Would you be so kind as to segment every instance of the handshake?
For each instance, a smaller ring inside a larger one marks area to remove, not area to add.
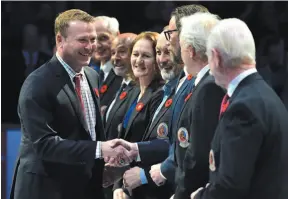
[[[106,166],[115,167],[123,167],[129,165],[132,161],[136,159],[139,153],[137,143],[131,143],[126,141],[122,139],[115,139],[104,142],[101,142],[101,153],[103,158],[106,163]]]

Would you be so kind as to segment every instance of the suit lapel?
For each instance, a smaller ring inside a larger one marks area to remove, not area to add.
[[[198,83],[196,87],[195,85],[193,88],[193,86],[195,82],[194,81],[193,85],[188,85],[192,87],[190,90],[192,90],[186,95],[189,95],[189,93],[192,93],[191,97],[185,102],[186,101],[183,101],[184,105],[183,105],[181,110],[180,113],[179,117],[180,119],[183,112],[185,109],[186,105],[187,105],[189,100],[192,98],[193,98],[193,94],[197,89],[198,87],[199,89],[199,85],[203,82],[206,77],[208,77],[209,73],[210,72],[206,72],[206,73],[201,79]],[[185,95],[185,97],[184,100],[186,97]],[[180,121],[179,119],[178,122]]]
[[[149,132],[148,132],[146,136],[145,134],[145,139],[150,136],[153,130],[157,125],[159,121],[162,117],[168,110],[171,107],[166,108],[165,105],[166,102],[165,102],[163,106],[161,108],[157,116],[154,120],[150,125],[149,128]],[[167,99],[166,101],[170,99],[171,99],[174,94],[174,93],[176,89],[175,87],[174,87],[170,95]]]
[[[90,135],[89,132],[88,127],[84,118],[83,112],[82,112],[79,100],[76,94],[75,89],[67,72],[62,65],[58,60],[56,56],[54,56],[51,60],[51,69],[54,70],[55,73],[57,78],[61,81],[61,84],[59,85],[63,85],[63,89],[70,101],[75,112],[87,133]]]
[[[114,72],[113,68],[112,68],[109,73],[107,77],[103,83],[102,85],[107,85],[108,89],[114,80],[116,76],[115,72]]]
[[[112,112],[117,111],[118,111],[119,107],[121,107],[122,104],[127,100],[128,100],[128,95],[130,95],[130,91],[131,93],[133,87],[128,86],[130,87],[126,89],[125,88],[125,92],[127,92],[127,97],[121,100],[120,98],[119,100],[119,96],[116,100],[115,103],[112,108],[109,114],[108,119],[106,123],[107,128],[108,127],[112,124],[111,123],[113,120],[115,114]],[[107,111],[106,113],[104,118],[106,118]]]
[[[98,95],[97,97],[96,91],[97,89],[97,93],[99,93],[98,89],[99,85],[97,80],[96,82],[94,75],[88,71],[88,67],[85,67],[84,70],[86,76],[90,89],[91,95],[92,93],[94,104],[95,102],[95,106],[96,112],[95,110],[96,116],[96,134],[97,140],[106,140],[105,134],[103,132],[103,124],[101,119],[100,110],[100,100]]]
[[[85,74],[87,78],[88,83],[90,88],[91,93],[93,97],[94,103],[97,104],[97,107],[100,108],[100,100],[98,96],[96,94],[96,88],[98,91],[99,84],[98,86],[98,81],[96,81],[91,73],[88,72],[86,66],[84,69]]]
[[[142,112],[144,108],[147,104],[149,101],[152,94],[152,88],[147,88],[147,89],[142,97],[138,102],[137,104],[139,103],[143,103],[144,106],[143,107],[139,112],[138,110],[137,112],[136,107],[133,111],[129,119],[129,121],[127,127],[125,131],[124,140],[128,134],[130,128],[134,120],[137,116],[138,114]],[[136,106],[137,108],[137,105]]]

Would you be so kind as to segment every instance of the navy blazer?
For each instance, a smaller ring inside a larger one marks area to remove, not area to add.
[[[257,72],[248,76],[241,81],[230,98],[228,107],[222,115],[218,125],[211,145],[208,162],[210,171],[209,186],[200,191],[196,196],[196,199],[259,199],[288,199],[288,135],[287,131],[288,127],[288,113],[280,99],[277,95]]]
[[[95,160],[95,154],[97,142],[91,140],[87,125],[84,120],[84,116],[72,82],[67,72],[55,56],[51,60],[43,65],[28,76],[23,85],[20,93],[18,109],[21,125],[22,136],[19,155],[14,175],[10,198],[13,199],[61,199],[68,198],[73,199],[102,197],[102,177],[104,161],[99,159]],[[95,105],[97,119],[95,128],[97,141],[105,140],[105,137],[100,112],[100,102],[96,91],[99,86],[97,81],[98,77],[97,72],[88,67],[83,67],[88,81]]]

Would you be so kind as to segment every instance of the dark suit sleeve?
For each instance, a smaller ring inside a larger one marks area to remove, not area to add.
[[[140,142],[138,144],[139,153],[141,161],[141,165],[145,166],[146,164],[147,166],[150,165],[155,164],[161,162],[166,158],[167,158],[169,150],[169,142],[168,138],[166,139],[156,139],[150,141]]]
[[[209,157],[210,146],[218,121],[221,102],[224,95],[223,90],[214,83],[211,82],[203,86],[199,91],[196,97],[195,107],[193,107],[193,118],[191,124],[189,128],[191,133],[189,140],[190,144],[185,154],[184,161],[184,171],[181,175],[178,185],[176,189],[174,199],[189,199],[192,192],[196,190],[200,187],[205,186],[209,179],[208,157]]]
[[[221,146],[219,167],[217,172],[217,180],[213,181],[208,187],[196,195],[196,199],[241,199],[245,197],[249,191],[251,179],[254,171],[258,155],[264,138],[263,137],[265,130],[258,118],[255,117],[254,112],[244,103],[237,103],[227,110],[223,116],[219,124],[222,130],[221,134]]]
[[[174,156],[175,143],[173,143],[169,148],[169,155],[161,164],[161,172],[162,174],[166,179],[169,183],[173,184],[175,180],[175,174],[176,166]]]
[[[115,183],[114,182],[113,189],[112,188],[113,192],[117,189],[119,189],[123,187],[123,179],[120,180]]]
[[[84,164],[89,163],[91,166],[95,160],[96,142],[92,141],[87,141],[81,140],[77,141],[60,138],[58,131],[57,133],[48,125],[54,121],[53,114],[53,97],[48,93],[50,88],[47,84],[43,83],[41,79],[32,74],[27,80],[24,85],[20,94],[18,110],[22,126],[23,136],[32,143],[35,151],[40,159],[44,161],[67,164]]]

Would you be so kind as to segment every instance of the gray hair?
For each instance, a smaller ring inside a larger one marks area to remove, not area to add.
[[[224,66],[236,67],[242,64],[255,64],[255,54],[256,52],[254,39],[252,34],[245,22],[239,19],[235,18],[231,18],[229,19],[225,19],[218,23],[218,25],[214,27],[209,36],[207,44],[207,50],[208,56],[211,56],[212,49],[216,49],[220,55]]]
[[[113,17],[103,16],[97,16],[96,18],[95,16],[95,21],[96,21],[100,20],[104,22],[108,31],[112,33],[112,35],[117,36],[120,31],[119,30],[119,23],[117,19]]]
[[[219,20],[218,16],[210,13],[196,13],[190,16],[184,17],[181,20],[182,29],[180,35],[180,41],[183,41],[185,46],[192,46],[195,51],[195,53],[199,56],[201,60],[206,61],[207,61],[206,49],[207,41],[209,35],[214,26],[219,22]]]

